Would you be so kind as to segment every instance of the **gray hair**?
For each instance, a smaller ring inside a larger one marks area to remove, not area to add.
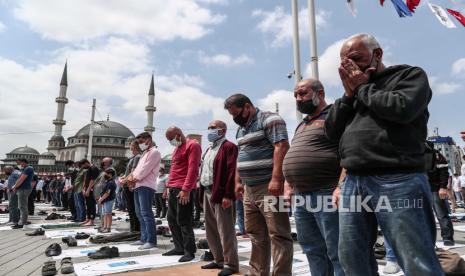
[[[375,37],[369,34],[365,33],[359,33],[361,34],[356,34],[349,37],[346,41],[355,40],[353,39],[358,39],[366,46],[369,51],[372,51],[376,49],[381,48],[380,44],[378,42]]]

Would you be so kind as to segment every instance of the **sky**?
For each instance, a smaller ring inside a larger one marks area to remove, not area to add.
[[[165,129],[173,125],[179,126],[186,133],[199,133],[205,136],[208,123],[214,119],[224,120],[228,125],[228,138],[234,141],[237,127],[223,107],[224,98],[238,92],[248,95],[256,106],[263,110],[275,111],[275,104],[279,102],[280,114],[286,121],[290,137],[296,127],[295,104],[292,92],[295,80],[287,77],[293,66],[292,30],[290,0],[136,0],[132,1],[120,0],[0,0],[0,159],[13,149],[26,145],[45,153],[48,139],[53,135],[57,96],[64,65],[68,61],[68,103],[65,110],[66,124],[63,129],[65,140],[90,121],[92,98],[97,100],[97,120],[109,119],[124,124],[137,135],[147,123],[145,109],[152,71],[155,76],[155,128],[154,138],[163,156],[174,150],[165,139]],[[369,33],[377,37],[384,51],[384,60],[387,65],[408,64],[422,67],[427,72],[433,92],[433,98],[429,106],[430,113],[429,130],[439,127],[439,135],[452,136],[459,145],[463,145],[458,133],[465,129],[463,104],[465,100],[465,28],[454,19],[457,29],[448,29],[441,25],[423,0],[412,18],[399,18],[389,0],[381,7],[378,0],[355,0],[358,12],[356,18],[349,12],[345,0],[316,0],[317,43],[320,75],[329,103],[340,97],[344,94],[337,71],[341,42],[355,33]],[[304,78],[311,77],[307,8],[307,1],[299,0],[299,18],[302,73]],[[465,1],[432,0],[433,3],[465,13]]]

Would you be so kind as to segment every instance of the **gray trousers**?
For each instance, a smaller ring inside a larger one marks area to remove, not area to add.
[[[18,207],[18,198],[17,194],[10,191],[8,192],[9,206],[9,221],[15,223],[16,225],[19,221],[20,217],[20,213]]]
[[[18,199],[18,205],[20,212],[20,220],[19,224],[22,225],[26,225],[26,224],[28,217],[28,199],[30,192],[31,194],[32,189],[18,189],[16,192]]]
[[[211,191],[205,190],[203,203],[204,203],[205,224],[207,241],[214,257],[216,263],[221,264],[236,272],[239,272],[239,267],[237,245],[237,241],[235,229],[235,213],[234,215],[235,206],[234,202],[229,208],[223,209],[220,204],[215,204],[211,202]]]

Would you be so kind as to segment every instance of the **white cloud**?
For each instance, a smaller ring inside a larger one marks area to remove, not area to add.
[[[463,86],[459,83],[453,82],[446,82],[442,81],[437,77],[430,77],[429,80],[433,95],[439,95],[452,94],[458,92],[462,87]]]
[[[453,63],[452,68],[452,73],[455,75],[461,76],[465,76],[465,58],[461,58]]]
[[[275,112],[276,108],[276,103],[279,103],[279,114],[286,120],[296,120],[296,105],[294,96],[292,91],[284,90],[275,90],[270,93],[264,98],[258,100],[258,106],[262,109],[267,111],[271,111]]]
[[[45,38],[65,42],[77,42],[110,35],[120,35],[152,41],[168,41],[178,38],[191,40],[200,38],[211,31],[210,27],[221,22],[225,19],[225,15],[215,14],[209,9],[201,6],[195,1],[187,0],[166,1],[162,0],[146,0],[136,1],[116,0],[112,1],[98,0],[65,1],[57,0],[46,0],[42,1],[28,0],[21,0],[14,11],[16,17],[29,24],[30,28],[39,33]]]
[[[278,6],[272,11],[256,10],[252,12],[252,16],[260,18],[260,21],[257,26],[258,30],[266,34],[272,35],[271,47],[282,47],[289,43],[292,39],[292,17],[290,12],[285,11],[282,6]],[[299,29],[300,37],[307,40],[309,35],[308,14],[308,9],[302,9],[299,13]],[[330,13],[324,10],[320,10],[316,15],[316,20],[317,28],[323,28],[328,26],[328,20],[330,16]]]
[[[199,56],[199,61],[204,64],[211,65],[233,66],[237,65],[252,64],[254,63],[254,60],[250,57],[244,54],[240,55],[236,57],[233,57],[227,54],[219,54],[212,56],[205,55],[202,51]]]
[[[334,86],[332,87],[341,85],[341,83],[338,72],[338,68],[340,65],[340,50],[344,41],[345,40],[338,40],[326,48],[322,55],[319,58],[318,71],[319,69],[319,78],[325,87]],[[310,77],[312,75],[311,64],[309,63],[306,68],[306,76]]]
[[[7,27],[4,25],[5,24],[0,21],[0,33],[6,30]]]

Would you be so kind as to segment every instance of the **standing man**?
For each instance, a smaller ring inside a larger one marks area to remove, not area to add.
[[[406,275],[444,275],[434,250],[436,229],[432,211],[430,188],[425,170],[424,143],[427,133],[427,124],[429,116],[428,107],[432,94],[426,73],[420,68],[407,65],[397,65],[386,68],[382,62],[383,50],[373,36],[366,34],[357,34],[345,41],[341,49],[341,64],[339,71],[345,92],[342,98],[337,99],[325,122],[326,132],[329,138],[336,141],[340,139],[339,150],[341,157],[341,167],[347,169],[347,175],[341,189],[341,207],[350,211],[339,213],[339,258],[346,275],[376,275],[378,268],[373,249],[376,240],[378,223],[385,237],[391,245],[402,269]],[[359,201],[365,202],[375,210],[357,207],[362,211],[350,210],[351,203],[358,197]]]
[[[307,257],[312,275],[319,276],[329,275],[344,276],[344,272],[339,262],[338,256],[339,226],[337,209],[332,211],[324,204],[322,208],[318,208],[318,202],[325,204],[324,197],[331,198],[333,192],[337,186],[341,171],[338,154],[338,142],[329,140],[325,135],[324,124],[326,117],[331,106],[326,104],[324,87],[320,81],[313,79],[301,80],[295,87],[294,92],[298,110],[302,113],[307,115],[296,129],[291,146],[285,157],[283,167],[286,184],[286,190],[292,189],[299,200],[306,204],[296,206],[295,219],[299,243]]]
[[[13,191],[13,187],[16,182],[19,178],[21,174],[21,172],[16,168],[11,167],[13,166],[5,166],[4,169],[5,175],[8,177],[7,180],[8,197],[9,203],[8,207],[9,211],[9,224],[16,225],[18,225],[20,217],[20,214],[18,206],[18,199],[17,194]]]
[[[86,170],[84,186],[82,192],[85,198],[87,218],[83,225],[86,226],[94,226],[94,222],[96,214],[96,200],[94,194],[94,187],[96,183],[96,180],[100,173],[99,168],[92,164],[86,159],[81,160],[82,167]]]
[[[76,211],[76,222],[82,222],[86,223],[86,206],[85,199],[83,191],[83,188],[85,180],[85,175],[87,174],[87,170],[83,167],[81,162],[77,162],[78,164],[78,170],[74,183],[74,200]]]
[[[71,161],[73,160],[69,160],[65,162],[65,166],[68,168],[69,182],[68,188],[66,189],[66,193],[68,205],[69,209],[71,213],[71,218],[69,219],[74,221],[77,220],[77,216],[75,203],[74,188],[75,181],[78,173],[78,169],[77,162]]]
[[[156,181],[160,167],[161,155],[155,146],[150,133],[148,132],[144,132],[136,136],[139,146],[143,152],[135,169],[128,177],[128,182],[130,186],[134,185],[134,196],[135,210],[140,223],[141,241],[134,243],[141,245],[138,249],[149,249],[157,246],[157,242],[155,221],[152,206],[155,190]]]
[[[192,225],[193,197],[192,190],[196,188],[196,183],[198,178],[201,155],[201,148],[198,142],[194,139],[186,139],[182,131],[177,127],[174,126],[167,129],[165,137],[175,148],[172,155],[172,162],[168,186],[168,211],[167,218],[169,226],[173,236],[175,248],[163,254],[165,256],[182,255],[178,262],[187,262],[192,260],[196,251],[195,239]]]
[[[273,256],[273,275],[292,275],[293,241],[291,237],[291,231],[288,212],[274,212],[272,208],[265,208],[265,198],[276,197],[283,195],[284,178],[282,170],[283,159],[289,148],[287,131],[285,122],[279,115],[269,112],[264,112],[255,107],[247,96],[240,94],[235,94],[226,99],[224,106],[233,117],[235,123],[240,125],[236,135],[239,147],[236,181],[236,197],[241,198],[243,192],[246,231],[251,236],[252,250],[250,261],[250,275],[269,275],[270,267],[270,257]]]
[[[157,182],[155,196],[156,214],[155,218],[165,218],[167,213],[167,207],[166,202],[167,190],[166,185],[168,181],[168,175],[165,174],[165,170],[162,166],[159,171],[159,175],[157,179]]]
[[[237,146],[229,141],[225,138],[227,127],[225,123],[216,119],[208,125],[208,139],[210,146],[204,155],[201,171],[201,175],[200,179],[201,187],[204,191],[203,208],[205,215],[206,238],[215,261],[209,264],[202,266],[202,269],[223,269],[217,275],[222,276],[231,275],[239,271],[239,266],[235,228],[234,199],[236,166],[238,151]]]
[[[36,195],[36,202],[41,202],[42,196],[42,191],[44,186],[44,182],[43,178],[39,178],[39,180],[36,187],[37,192]]]
[[[16,162],[22,170],[21,175],[12,188],[12,191],[16,193],[18,198],[18,205],[20,212],[20,220],[18,224],[12,226],[12,229],[18,229],[23,228],[23,226],[27,224],[28,214],[28,198],[30,193],[32,189],[32,184],[31,184],[34,175],[34,171],[33,167],[29,166],[27,159],[20,159]]]

